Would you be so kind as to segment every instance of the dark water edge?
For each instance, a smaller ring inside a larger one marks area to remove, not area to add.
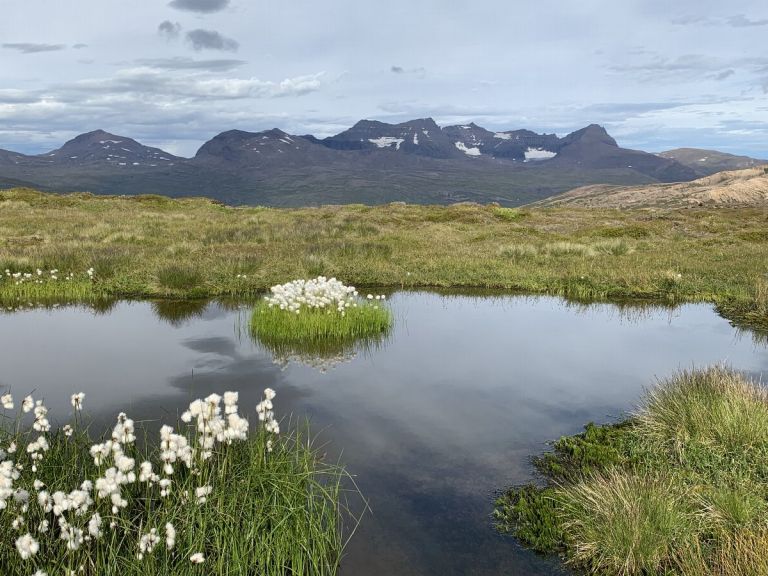
[[[356,480],[371,507],[350,544],[341,570],[343,575],[489,574],[564,574],[555,558],[543,558],[519,547],[513,539],[494,533],[490,517],[496,493],[507,486],[535,479],[529,458],[546,447],[547,440],[578,432],[587,421],[608,422],[632,409],[644,388],[675,370],[724,362],[760,378],[768,369],[768,349],[764,342],[734,328],[708,305],[659,306],[646,304],[577,304],[550,297],[397,292],[390,298],[396,321],[392,336],[380,346],[313,367],[293,359],[281,364],[247,335],[248,303],[119,302],[95,310],[85,307],[42,308],[0,315],[0,393],[9,388],[16,396],[35,391],[51,407],[51,416],[63,423],[70,412],[69,395],[77,390],[86,392],[86,408],[99,428],[122,410],[154,427],[159,419],[172,422],[190,399],[211,393],[238,389],[243,407],[253,407],[266,386],[276,389],[278,414],[308,417],[329,458],[339,458]]]

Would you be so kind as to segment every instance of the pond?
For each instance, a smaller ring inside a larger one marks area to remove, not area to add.
[[[331,458],[341,458],[372,507],[348,547],[342,569],[344,575],[560,574],[557,559],[536,556],[494,532],[490,518],[497,489],[534,479],[530,458],[558,436],[578,432],[587,421],[608,422],[632,408],[645,387],[679,369],[724,362],[759,377],[768,370],[768,349],[765,344],[735,330],[706,304],[666,308],[568,304],[559,298],[507,296],[449,296],[423,292],[399,292],[389,299],[396,319],[392,335],[378,346],[314,367],[296,360],[280,363],[245,334],[248,307],[190,303],[182,307],[146,302],[121,302],[105,312],[76,307],[24,311],[0,316],[0,391],[10,388],[17,396],[33,391],[45,398],[53,417],[67,418],[71,392],[86,392],[86,409],[97,422],[107,423],[122,409],[138,420],[172,419],[193,397],[226,390],[239,390],[242,407],[254,406],[265,386],[275,388],[278,415],[307,416]]]

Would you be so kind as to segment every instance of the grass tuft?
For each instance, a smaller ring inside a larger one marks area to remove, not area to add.
[[[352,343],[362,340],[377,340],[387,335],[392,325],[392,312],[384,305],[363,303],[355,307],[347,307],[343,314],[334,309],[303,309],[297,314],[272,306],[265,302],[259,302],[254,308],[251,320],[251,330],[260,342],[276,347],[285,346],[321,346],[325,343],[333,344]]]
[[[593,574],[640,576],[655,574],[689,576],[768,575],[768,564],[764,550],[768,540],[765,519],[768,515],[768,391],[738,373],[719,366],[701,370],[684,371],[648,390],[634,416],[620,424],[604,426],[588,425],[582,434],[557,440],[552,451],[535,460],[539,470],[548,478],[544,487],[525,486],[512,489],[498,501],[495,514],[499,530],[512,534],[535,550],[562,551],[568,562]]]

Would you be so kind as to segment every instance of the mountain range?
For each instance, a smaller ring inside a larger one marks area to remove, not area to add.
[[[756,165],[764,161],[709,151],[682,149],[656,154],[622,148],[601,126],[593,124],[562,137],[525,130],[491,131],[474,124],[439,127],[431,117],[397,124],[363,120],[339,134],[322,139],[309,135],[292,135],[278,129],[256,132],[237,130],[224,131],[202,145],[193,158],[184,158],[144,145],[130,138],[98,130],[77,136],[59,148],[43,154],[28,155],[0,149],[0,187],[27,186],[57,192],[86,191],[98,194],[161,194],[171,196],[207,196],[229,204],[288,206],[351,203],[377,204],[398,201],[436,205],[461,201],[492,202],[513,206],[540,200],[579,186],[595,184],[632,185],[688,181],[718,171]]]

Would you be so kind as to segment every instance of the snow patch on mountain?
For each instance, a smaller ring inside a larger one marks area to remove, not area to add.
[[[459,141],[455,143],[456,148],[464,153],[469,156],[480,156],[481,152],[479,148],[475,147],[468,147],[462,142]]]
[[[525,155],[525,161],[531,161],[544,160],[552,158],[556,156],[556,153],[551,151],[540,148],[534,148],[528,147],[524,153]]]
[[[399,150],[400,146],[405,140],[402,138],[384,136],[379,138],[371,139],[367,140],[379,148],[384,148],[391,147],[394,143],[396,150]]]

